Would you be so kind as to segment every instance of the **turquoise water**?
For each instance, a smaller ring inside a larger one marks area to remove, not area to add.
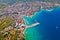
[[[60,7],[56,7],[55,9],[54,7],[52,11],[49,11],[42,9],[40,11],[36,12],[35,13],[32,17],[32,18],[25,16],[21,17],[25,19],[24,20],[27,26],[29,26],[33,24],[34,23],[36,23],[37,20],[37,22],[41,23],[40,24],[34,27],[29,28],[25,29],[24,33],[26,40],[56,40],[56,36],[57,36],[57,40],[59,40],[60,38],[59,39],[60,35],[59,34],[60,32],[56,30],[56,26],[60,26]],[[56,32],[57,32],[57,33],[56,34]],[[35,21],[35,20],[36,20],[36,21]]]

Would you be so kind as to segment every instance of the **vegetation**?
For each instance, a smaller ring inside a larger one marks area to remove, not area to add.
[[[2,18],[4,19],[0,19],[0,40],[24,40],[24,36],[23,38],[20,34],[20,30],[16,30],[15,32],[14,27],[14,25],[13,27],[12,25],[13,29],[5,30],[4,29],[9,27],[11,25],[15,23],[12,18]],[[16,27],[15,26],[15,28],[16,28]]]
[[[14,23],[11,18],[2,18],[4,19],[0,19],[0,30],[2,30],[10,25]]]

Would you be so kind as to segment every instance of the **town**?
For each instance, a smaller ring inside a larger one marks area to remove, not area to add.
[[[60,6],[60,4],[59,3],[45,2],[38,1],[35,1],[31,2],[19,2],[12,5],[5,5],[4,3],[2,4],[6,6],[2,8],[0,8],[0,40],[25,40],[24,33],[24,29],[25,31],[26,26],[22,17],[20,16],[25,15],[27,15],[25,16],[31,17],[32,14],[33,16],[35,11],[36,12],[40,10],[41,8],[45,9],[49,9],[55,7]]]

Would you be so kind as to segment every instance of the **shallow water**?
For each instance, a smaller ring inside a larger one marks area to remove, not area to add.
[[[35,24],[37,20],[37,22],[41,23],[40,24],[34,27],[28,28],[24,31],[24,33],[26,40],[56,40],[56,36],[58,36],[57,39],[58,40],[60,39],[59,36],[60,38],[59,34],[60,32],[56,30],[56,26],[60,26],[60,15],[59,17],[60,13],[60,7],[56,7],[58,8],[55,8],[51,11],[49,11],[42,9],[40,11],[36,12],[35,13],[32,17],[32,18],[24,16],[25,17],[23,17],[26,24],[27,25],[29,26],[33,24],[34,22]],[[57,32],[57,33],[56,34],[56,32]],[[36,20],[36,21],[35,21],[35,20]]]

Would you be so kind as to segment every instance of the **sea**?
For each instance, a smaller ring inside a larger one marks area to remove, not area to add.
[[[55,7],[57,8],[52,8],[48,10],[42,9],[40,9],[37,13],[36,11],[32,17],[22,16],[23,20],[24,18],[25,25],[29,26],[37,22],[41,24],[39,24],[33,27],[27,28],[25,29],[24,34],[26,40],[60,40],[60,7]],[[50,11],[49,12],[49,10],[50,10]]]

